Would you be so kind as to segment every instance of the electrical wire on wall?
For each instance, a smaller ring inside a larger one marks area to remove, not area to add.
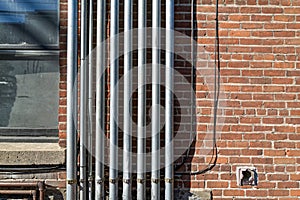
[[[216,136],[217,130],[217,115],[219,99],[220,87],[220,60],[219,37],[219,22],[218,18],[219,14],[219,5],[218,0],[216,2],[216,7],[215,11],[216,19],[215,17],[216,22],[215,29],[215,51],[214,62],[215,66],[214,71],[214,95],[213,118],[213,153],[210,161],[206,168],[203,169],[198,171],[184,172],[175,172],[175,175],[180,175],[187,174],[192,175],[203,174],[213,169],[216,165],[218,156],[216,140],[217,140]],[[194,88],[195,82],[195,67],[194,69],[195,63],[195,48],[193,44],[195,37],[194,39],[195,21],[194,23],[195,5],[196,7],[194,0],[192,0],[191,5],[191,24],[192,28],[191,33],[191,51],[192,69],[192,78],[191,83]],[[191,146],[186,152],[185,158],[184,158],[182,163],[180,165],[176,165],[175,170],[175,171],[179,169],[185,162],[189,155]],[[193,126],[194,125],[193,120],[195,119],[192,119],[191,125]],[[192,113],[192,118],[194,118],[193,111]],[[193,129],[192,127],[191,132]]]
[[[27,166],[29,165],[8,166],[0,166],[0,174],[5,174],[9,175],[14,174],[12,175],[19,174],[26,174],[43,173],[47,173],[51,172],[64,171],[66,168],[67,167],[63,164],[60,164],[56,165],[33,165]]]

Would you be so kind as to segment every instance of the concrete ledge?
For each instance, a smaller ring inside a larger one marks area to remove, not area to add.
[[[60,147],[57,143],[0,143],[0,165],[50,165],[65,164],[65,149]]]

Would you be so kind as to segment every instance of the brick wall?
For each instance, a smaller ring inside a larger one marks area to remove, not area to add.
[[[60,81],[59,88],[60,86],[59,97],[60,97],[59,102],[59,117],[58,115],[59,121],[59,143],[61,147],[65,147],[66,143],[66,111],[67,113],[66,106],[67,86],[66,82],[67,78],[67,29],[67,0],[60,0],[60,78],[61,76]]]
[[[195,175],[177,175],[175,189],[184,188],[212,189],[213,199],[296,199],[300,196],[299,181],[300,162],[299,109],[299,86],[300,66],[299,62],[300,44],[300,0],[224,0],[219,3],[221,69],[221,90],[218,132],[218,158],[216,166],[205,174]],[[215,2],[210,0],[197,0],[195,17],[197,30],[194,32],[197,43],[196,54],[197,59],[196,66],[197,74],[195,87],[196,91],[197,140],[192,144],[190,154],[185,163],[178,171],[194,171],[204,169],[210,162],[213,155],[211,148],[211,138],[203,140],[209,131],[211,133],[212,105],[212,96],[207,94],[208,90],[207,83],[212,78],[210,73],[214,66],[215,22]],[[61,70],[59,120],[60,138],[59,142],[61,146],[65,146],[66,129],[66,50],[67,0],[62,0],[60,19]],[[176,30],[189,36],[191,35],[191,0],[177,0],[175,8],[175,24]],[[241,166],[253,166],[257,168],[258,174],[258,186],[237,186],[236,175],[236,168]],[[180,57],[176,57],[175,68],[185,74],[185,68],[190,69],[190,64]],[[180,50],[190,59],[190,48]],[[202,67],[203,58],[211,60],[206,67]],[[188,72],[185,76],[190,79]]]
[[[205,175],[190,176],[191,187],[212,189],[214,199],[296,199],[300,196],[299,183],[300,158],[299,107],[300,43],[300,1],[294,0],[225,0],[220,2],[219,16],[220,24],[221,77],[222,83],[221,92],[224,96],[221,100],[221,108],[223,121],[221,134],[217,142],[219,156],[216,167]],[[212,52],[214,48],[215,22],[215,2],[208,0],[198,0],[196,9],[198,50],[200,46],[208,52]],[[255,166],[258,171],[258,186],[237,186],[236,177],[236,170],[237,166]],[[206,124],[202,117],[206,115],[205,104],[200,104],[198,108],[198,134],[203,134],[206,130],[201,127]],[[197,78],[197,86],[201,86],[202,82]],[[203,165],[192,160],[192,165]],[[197,98],[197,102],[202,102],[204,98]],[[211,159],[205,157],[206,163]],[[178,4],[178,9],[183,8]]]

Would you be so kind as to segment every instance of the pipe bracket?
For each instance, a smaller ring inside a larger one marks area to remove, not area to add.
[[[89,182],[91,182],[95,179],[94,178],[93,176],[89,176],[88,179]]]
[[[158,184],[160,181],[160,179],[157,179],[153,178],[151,179],[152,183]]]
[[[165,182],[168,183],[173,183],[173,179],[169,178],[165,178]]]
[[[109,182],[113,184],[116,184],[117,180],[118,179],[109,179]]]
[[[100,178],[96,180],[97,184],[101,184],[99,185],[103,184],[104,180],[103,178]]]
[[[83,179],[80,179],[79,181],[80,183],[84,183],[87,182]]]
[[[77,182],[77,180],[75,179],[72,180],[71,178],[70,180],[66,180],[67,184],[72,185],[72,184],[76,184]]]
[[[145,180],[143,179],[139,179],[138,177],[137,182],[137,183],[142,184],[144,184]]]
[[[130,184],[131,183],[131,179],[123,179],[123,182],[127,184]]]

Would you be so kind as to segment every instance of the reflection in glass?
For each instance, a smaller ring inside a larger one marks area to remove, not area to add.
[[[0,60],[0,127],[12,127],[35,128],[57,128],[58,122],[57,115],[58,117],[58,102],[59,66],[57,60]]]
[[[1,0],[0,5],[0,44],[4,45],[13,44],[24,45],[24,46],[32,44],[37,45],[58,45],[58,0],[13,0],[15,1],[7,0]]]

